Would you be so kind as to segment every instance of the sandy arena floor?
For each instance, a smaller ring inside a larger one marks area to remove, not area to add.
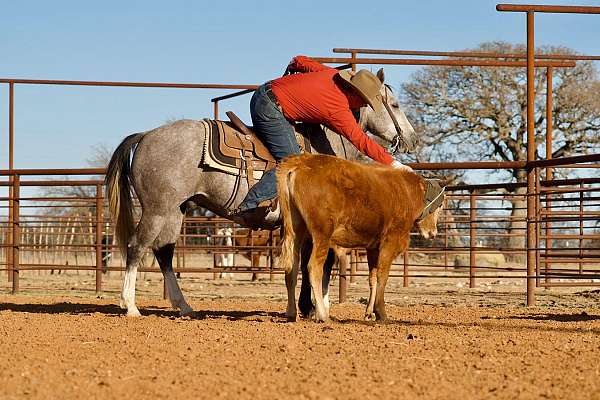
[[[184,278],[182,286],[196,312],[193,318],[178,318],[161,297],[161,282],[157,275],[139,278],[138,304],[144,316],[136,319],[124,317],[117,303],[119,276],[108,281],[105,294],[97,297],[88,290],[94,278],[71,275],[23,280],[26,295],[8,295],[8,283],[0,284],[0,399],[61,399],[236,398],[268,399],[277,398],[307,399],[422,398],[499,398],[600,399],[600,290],[539,290],[537,308],[523,308],[523,286],[495,282],[471,290],[449,283],[415,283],[409,288],[401,288],[399,280],[390,282],[387,299],[390,323],[362,323],[366,282],[350,287],[350,302],[331,307],[332,322],[323,325],[308,321],[285,323],[284,285],[281,281],[250,283],[238,280],[221,282],[200,278]]]

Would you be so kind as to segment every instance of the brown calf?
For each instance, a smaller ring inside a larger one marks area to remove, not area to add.
[[[352,162],[326,155],[301,155],[287,158],[278,168],[277,174],[278,188],[285,232],[280,261],[286,272],[286,284],[288,291],[288,305],[286,314],[289,320],[296,320],[295,290],[301,243],[307,238],[313,238],[313,248],[308,266],[310,283],[314,294],[317,321],[326,321],[329,317],[327,308],[323,303],[322,284],[323,264],[330,247],[354,248],[363,247],[367,249],[370,293],[365,315],[366,320],[385,319],[384,291],[392,261],[408,247],[410,230],[416,222],[422,236],[426,238],[434,237],[437,233],[437,221],[443,199],[443,189],[436,181],[426,180],[410,170]]]

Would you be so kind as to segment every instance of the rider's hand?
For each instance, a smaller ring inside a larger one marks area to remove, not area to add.
[[[407,171],[413,172],[413,170],[412,168],[408,166],[403,164],[396,160],[394,160],[391,165],[393,168],[398,169],[403,169]]]

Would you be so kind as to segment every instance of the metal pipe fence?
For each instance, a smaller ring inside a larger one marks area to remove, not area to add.
[[[538,177],[550,162],[554,168],[570,168],[574,165],[596,167],[600,154],[538,162],[532,168],[537,181],[534,193],[527,194],[526,183],[485,184],[448,187],[443,214],[439,223],[439,235],[434,241],[425,241],[412,234],[410,248],[396,260],[389,276],[402,279],[405,287],[415,278],[458,280],[471,287],[488,282],[533,279],[537,287],[566,286],[600,286],[600,178],[542,180]],[[0,214],[12,199],[13,209],[10,219],[0,220],[0,270],[6,271],[14,292],[19,292],[21,275],[41,271],[56,273],[63,271],[85,271],[95,274],[97,292],[102,290],[103,277],[107,272],[124,270],[124,261],[114,240],[113,228],[103,196],[103,180],[97,177],[99,169],[73,170],[74,176],[89,173],[90,178],[81,180],[56,179],[40,180],[39,175],[67,175],[68,170],[28,170],[0,171],[0,176],[6,176],[0,185],[12,187],[12,196],[0,198]],[[283,272],[275,261],[279,250],[279,232],[253,232],[235,225],[226,219],[189,214],[184,220],[175,255],[174,268],[178,274],[208,274],[216,278],[222,273],[264,274],[272,279]],[[347,284],[368,273],[364,251],[355,249],[348,252],[349,265],[335,268],[339,274],[340,293],[345,293]],[[531,197],[535,205],[535,246],[527,247],[527,201]],[[161,272],[149,252],[148,261],[141,272]],[[528,249],[535,254],[534,274],[528,273],[526,259]],[[218,257],[228,254],[233,255],[233,264],[219,266]],[[465,169],[464,163],[447,163],[443,169]],[[85,189],[86,195],[72,195],[68,190],[76,186]],[[411,165],[420,169],[428,169],[428,164]],[[224,228],[231,228],[231,233],[224,234]],[[47,191],[54,186],[62,191]],[[432,169],[440,167],[437,163],[431,165]]]

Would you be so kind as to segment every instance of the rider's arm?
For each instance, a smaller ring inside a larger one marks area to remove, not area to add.
[[[391,155],[380,145],[373,140],[360,128],[353,115],[350,111],[341,110],[331,114],[329,120],[326,125],[338,133],[344,136],[362,153],[374,160],[385,165],[390,165],[393,161]]]
[[[298,72],[302,73],[307,72],[315,72],[325,70],[331,68],[320,63],[306,56],[300,55],[293,58],[288,65],[287,69],[290,73],[294,73]]]

